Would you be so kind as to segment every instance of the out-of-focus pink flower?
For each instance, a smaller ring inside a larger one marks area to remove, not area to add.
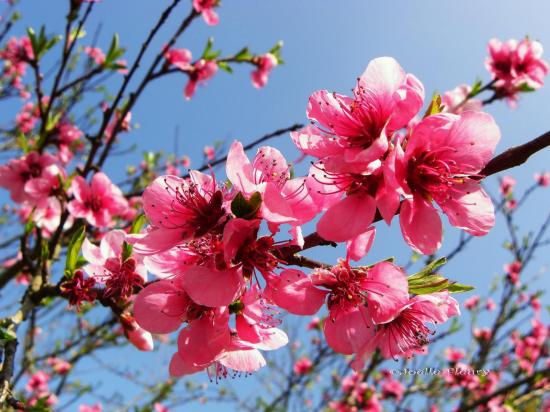
[[[496,305],[496,304],[493,299],[489,298],[488,298],[485,306],[488,311],[493,311],[495,309]]]
[[[535,173],[534,176],[535,181],[541,186],[546,187],[550,185],[550,172],[544,172],[540,173]]]
[[[277,58],[271,53],[267,53],[264,55],[260,56],[252,62],[258,67],[251,73],[252,85],[257,88],[262,88],[268,83],[269,75],[273,69],[273,68],[277,66],[278,62]]]
[[[542,45],[537,41],[526,38],[518,42],[515,38],[504,42],[497,39],[492,39],[489,41],[488,48],[489,55],[485,61],[485,65],[495,81],[495,87],[499,93],[506,97],[513,103],[517,99],[517,94],[525,88],[528,90],[536,90],[542,87],[544,83],[544,78],[548,72],[548,63],[542,59],[543,49]]]
[[[101,403],[97,403],[93,405],[87,405],[83,404],[79,405],[79,412],[102,412],[103,410],[102,405]]]
[[[519,261],[515,261],[507,265],[506,263],[503,267],[503,268],[509,280],[512,284],[517,285],[519,282],[519,278],[522,268],[522,263]]]
[[[296,361],[293,367],[293,370],[295,374],[300,375],[305,375],[311,372],[311,371],[313,364],[311,360],[307,357],[302,357]]]
[[[50,379],[50,374],[40,370],[31,375],[25,387],[26,390],[31,393],[36,392],[48,392],[48,383]]]
[[[491,329],[485,327],[483,328],[474,328],[473,333],[474,337],[478,339],[478,340],[487,341],[492,338],[491,337]]]
[[[128,202],[124,197],[120,189],[112,183],[104,173],[100,172],[94,175],[89,185],[82,176],[77,176],[72,180],[71,189],[74,198],[68,205],[68,209],[72,216],[76,218],[84,218],[92,225],[98,227],[111,227],[114,223],[113,218],[124,214],[128,208]]]
[[[154,403],[154,411],[157,412],[170,412],[169,408],[165,406],[158,402]]]
[[[483,104],[481,100],[473,98],[467,98],[472,90],[471,86],[464,84],[444,93],[441,97],[441,103],[445,106],[444,111],[450,113],[459,114],[465,111],[470,110],[481,111],[483,107]]]
[[[210,160],[214,160],[216,155],[216,152],[214,147],[210,146],[205,146],[203,150],[206,159]]]
[[[201,13],[204,20],[208,25],[217,25],[219,22],[219,18],[217,14],[214,10],[219,4],[219,0],[193,0],[193,6],[196,12]]]
[[[27,200],[33,200],[27,190],[35,179],[42,178],[48,166],[54,165],[56,161],[55,157],[47,153],[41,154],[37,152],[31,152],[20,158],[11,160],[6,164],[0,166],[0,186],[10,191],[10,196],[13,201],[20,203]]]
[[[177,68],[183,71],[188,70],[192,68],[192,55],[190,50],[184,48],[180,49],[172,48],[174,49],[169,49],[165,51],[164,56],[167,62]]]
[[[105,55],[103,51],[98,47],[85,47],[84,49],[84,53],[85,53],[98,65],[102,65],[105,61]]]
[[[180,161],[181,165],[186,168],[189,168],[191,165],[191,160],[189,156],[185,155],[180,159]]]
[[[394,398],[395,400],[400,401],[403,397],[405,390],[402,384],[397,380],[389,378],[383,381],[381,388],[383,397],[386,399],[390,398]]]
[[[322,325],[322,320],[318,317],[313,317],[309,323],[308,322],[307,328],[308,330],[321,329]]]
[[[218,64],[214,61],[201,59],[193,64],[192,68],[188,72],[189,76],[189,80],[184,90],[184,95],[187,100],[191,99],[195,93],[197,85],[206,83],[206,81],[212,78],[216,74],[218,70]]]
[[[513,191],[516,184],[516,180],[512,176],[506,175],[500,181],[499,189],[502,195],[506,197],[511,195]]]
[[[450,363],[454,363],[458,362],[464,358],[465,358],[465,354],[464,350],[450,347],[446,349],[445,350],[445,355],[447,359]]]
[[[463,304],[466,309],[471,310],[477,307],[480,301],[480,297],[477,295],[475,295],[465,300]]]
[[[442,232],[442,224],[440,216],[431,201],[435,201],[447,216],[450,224],[476,236],[486,235],[495,223],[494,207],[490,198],[481,187],[477,178],[480,172],[489,161],[500,138],[500,130],[491,116],[483,112],[468,111],[458,115],[443,113],[426,117],[415,126],[403,152],[397,149],[395,176],[401,187],[405,198],[400,210],[400,225],[405,240],[415,251],[425,254],[432,254],[441,246]]]
[[[68,373],[71,369],[72,367],[70,363],[60,358],[55,357],[51,357],[47,359],[47,364],[51,367],[53,371],[61,375]]]

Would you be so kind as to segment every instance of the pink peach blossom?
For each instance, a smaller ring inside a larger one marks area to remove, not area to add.
[[[145,214],[152,224],[144,234],[128,236],[128,241],[134,244],[135,249],[140,253],[151,255],[171,248],[193,238],[202,236],[215,227],[226,214],[223,208],[223,193],[217,186],[215,178],[192,170],[189,178],[185,179],[169,175],[159,177],[145,189],[143,196],[143,206]]]
[[[95,246],[86,238],[82,246],[82,252],[84,257],[89,263],[83,267],[85,272],[99,283],[105,285],[104,297],[114,296],[118,298],[127,298],[134,293],[134,288],[139,287],[147,280],[147,272],[142,260],[144,258],[135,253],[130,257],[123,258],[123,246],[126,235],[122,230],[114,230],[109,232],[103,237],[99,246]]]
[[[214,61],[201,59],[193,64],[192,68],[189,72],[189,80],[184,90],[184,95],[186,100],[190,100],[194,95],[198,84],[205,84],[207,80],[211,79],[217,73],[218,67],[217,63]]]
[[[273,68],[277,66],[278,62],[277,58],[271,53],[267,53],[263,55],[256,58],[253,62],[257,68],[251,74],[252,83],[254,87],[258,88],[262,88],[267,84],[269,76]]]
[[[447,216],[451,225],[462,229],[475,236],[485,235],[493,227],[495,220],[493,202],[481,187],[477,178],[479,173],[491,158],[500,137],[500,131],[491,116],[481,112],[467,111],[458,116],[453,114],[439,114],[426,117],[414,128],[406,143],[405,151],[399,154],[396,159],[396,177],[402,188],[405,200],[401,206],[400,221],[402,232],[406,241],[415,251],[425,254],[433,253],[441,246],[442,224],[439,215],[431,201],[436,202]]]
[[[172,65],[180,70],[185,71],[191,69],[192,65],[192,56],[191,52],[187,49],[183,48],[179,49],[174,48],[164,51],[164,57],[168,63]]]
[[[128,203],[119,188],[113,184],[107,176],[101,172],[97,172],[93,177],[89,185],[82,176],[77,176],[72,180],[71,188],[74,198],[68,205],[68,209],[72,216],[76,218],[84,218],[92,225],[98,227],[111,227],[114,223],[112,218],[124,214],[128,208]]]
[[[33,151],[18,159],[12,159],[6,164],[0,166],[0,186],[10,191],[10,196],[12,200],[18,203],[32,199],[27,190],[27,184],[32,184],[32,181],[43,177],[48,166],[54,165],[56,161],[55,157],[47,153],[41,154]]]
[[[542,45],[537,41],[526,38],[518,42],[515,38],[504,42],[497,39],[490,39],[488,46],[489,55],[486,60],[485,65],[495,81],[495,87],[503,91],[505,95],[513,99],[523,86],[536,90],[543,86],[544,82],[544,78],[548,73],[548,63],[542,59],[543,49]]]
[[[206,24],[213,26],[219,24],[219,18],[217,14],[214,10],[219,4],[219,0],[193,0],[193,6],[196,12],[201,13],[204,20]]]
[[[395,131],[405,126],[420,110],[424,97],[424,87],[412,74],[407,74],[393,58],[383,57],[372,60],[358,81],[353,98],[323,90],[313,93],[310,98],[307,110],[308,118],[315,122],[319,129],[333,137],[342,147],[338,154],[346,166],[357,168],[366,166],[382,157],[389,148],[388,138]]]
[[[298,226],[312,219],[316,214],[318,210],[317,204],[309,195],[305,187],[305,178],[290,178],[290,167],[283,155],[276,149],[268,146],[261,147],[251,162],[246,155],[241,142],[235,141],[230,148],[226,165],[226,171],[228,178],[231,182],[235,193],[240,192],[247,198],[256,192],[262,194],[262,202],[260,212],[261,216],[270,223],[275,230],[280,224],[288,223],[294,226]]]
[[[401,308],[401,312],[390,322],[375,327],[374,338],[365,343],[359,352],[353,364],[354,369],[359,370],[365,359],[375,348],[379,348],[382,355],[386,358],[408,357],[415,353],[425,353],[425,347],[429,342],[428,338],[432,333],[425,323],[443,323],[451,317],[460,315],[458,303],[447,291],[415,296]]]
[[[443,111],[447,112],[457,114],[470,110],[481,111],[483,107],[483,104],[481,100],[473,98],[467,98],[472,90],[471,86],[464,84],[462,84],[451,90],[444,93],[441,97],[441,103],[445,106]]]
[[[309,315],[317,312],[326,299],[329,315],[324,324],[324,331],[327,342],[335,351],[347,354],[355,353],[373,337],[375,324],[391,322],[408,301],[408,285],[404,273],[396,266],[387,262],[381,262],[368,269],[351,268],[347,262],[343,261],[328,270],[318,268],[310,278],[298,270],[290,269],[285,270],[278,276],[273,276],[268,280],[269,286],[268,295],[277,305],[291,313],[302,315]]]

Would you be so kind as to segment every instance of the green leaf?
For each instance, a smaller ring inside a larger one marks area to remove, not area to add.
[[[438,292],[443,290],[447,290],[451,293],[457,293],[469,291],[474,289],[474,287],[468,285],[464,285],[450,280],[434,272],[439,267],[446,263],[446,258],[441,258],[432,262],[419,272],[408,277],[409,293],[420,295],[425,294]]]
[[[221,51],[216,51],[212,50],[214,39],[215,38],[211,37],[208,40],[204,50],[202,54],[201,58],[208,61],[213,60],[215,60],[221,53]]]
[[[85,238],[85,232],[86,228],[84,224],[83,226],[76,231],[73,235],[71,239],[67,248],[67,253],[65,270],[65,274],[71,277],[74,273],[77,268],[79,261],[79,254],[83,243]]]
[[[233,73],[233,69],[231,68],[227,62],[221,61],[222,62],[218,62],[218,67],[223,70],[229,73]]]
[[[441,97],[438,93],[434,93],[434,94],[430,103],[424,115],[424,118],[429,116],[432,115],[440,113],[443,111],[443,106],[441,102]]]
[[[282,41],[278,41],[273,48],[269,50],[269,53],[275,56],[278,64],[284,64],[284,62],[281,56],[281,51],[283,46],[283,42]]]
[[[146,221],[146,218],[144,214],[139,214],[133,222],[130,230],[130,234],[136,234],[140,232],[142,228]],[[125,261],[132,256],[133,246],[125,241],[123,243],[122,260]]]
[[[130,229],[130,234],[136,234],[140,232],[147,219],[145,215],[144,214],[140,214],[134,220]]]
[[[482,87],[482,80],[480,79],[476,79],[475,83],[472,85],[470,93],[468,94],[468,98],[471,98],[477,95],[480,91]]]
[[[246,61],[250,61],[253,57],[253,55],[252,55],[247,47],[245,47],[239,51],[234,57],[235,61],[241,62]]]
[[[27,138],[26,137],[23,133],[19,132],[17,136],[17,143],[21,150],[26,154],[30,151],[30,149]]]
[[[119,37],[117,33],[115,33],[112,38],[111,43],[103,63],[103,67],[114,70],[118,70],[124,67],[116,63],[117,59],[123,56],[125,49],[119,46]]]
[[[9,331],[3,327],[0,327],[0,341],[12,341],[16,340],[16,337],[14,333]]]
[[[257,192],[253,193],[249,199],[246,199],[242,192],[239,192],[232,201],[231,206],[231,210],[236,217],[246,219],[254,219],[259,211],[262,201],[261,193]]]
[[[526,83],[521,84],[518,89],[521,92],[532,92],[536,90],[536,89],[530,86]]]

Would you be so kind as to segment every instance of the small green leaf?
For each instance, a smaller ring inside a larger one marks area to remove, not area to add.
[[[10,331],[9,331],[3,327],[0,327],[0,341],[12,341],[16,340],[16,337],[14,333]]]
[[[468,98],[471,98],[477,95],[480,91],[482,87],[482,80],[480,79],[476,79],[475,83],[472,85],[470,93],[468,94]]]
[[[530,86],[526,83],[521,84],[518,89],[521,92],[532,92],[536,90],[536,89]]]
[[[144,214],[139,214],[133,222],[130,230],[130,234],[136,234],[140,232],[142,228],[146,221],[146,218]],[[133,246],[125,241],[123,243],[122,260],[125,261],[131,257],[133,250]]]
[[[145,215],[144,214],[140,214],[134,220],[130,229],[130,234],[136,234],[140,232],[147,219]]]
[[[223,70],[229,73],[233,73],[233,69],[231,68],[227,62],[221,61],[222,62],[218,62],[218,67]]]
[[[17,136],[17,143],[21,150],[26,154],[30,151],[30,149],[27,138],[26,137],[23,133],[19,132]]]
[[[269,50],[269,53],[275,56],[278,64],[284,64],[284,62],[281,56],[281,51],[283,46],[283,42],[282,41],[278,41],[273,48]]]
[[[235,61],[241,62],[246,61],[250,61],[253,57],[253,55],[252,55],[247,47],[245,47],[239,51],[234,57]]]
[[[202,54],[201,58],[208,61],[215,60],[221,53],[221,51],[216,51],[212,50],[212,48],[214,41],[213,37],[210,37],[208,40],[204,50]]]
[[[76,269],[79,261],[79,254],[83,243],[85,238],[85,232],[86,228],[84,224],[83,226],[76,231],[73,235],[71,239],[67,248],[67,254],[66,261],[65,272],[67,276],[71,277]]]
[[[468,285],[464,285],[450,280],[437,273],[434,273],[436,269],[446,263],[446,258],[441,258],[432,262],[419,272],[408,277],[409,291],[410,293],[419,295],[438,292],[443,290],[447,290],[451,293],[457,293],[469,291],[474,289],[474,287]]]
[[[430,103],[424,115],[424,118],[429,116],[432,115],[440,113],[443,111],[443,107],[441,97],[438,93],[434,93],[434,94]]]
[[[239,192],[232,201],[231,206],[231,210],[236,217],[250,220],[255,218],[260,208],[262,201],[261,193],[257,192],[253,193],[249,199],[246,199],[242,192]]]

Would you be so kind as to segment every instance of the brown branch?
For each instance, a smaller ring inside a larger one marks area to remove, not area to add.
[[[531,155],[549,146],[550,146],[550,130],[535,139],[524,144],[507,149],[506,151],[495,157],[490,161],[480,173],[482,176],[486,177],[500,172],[509,169],[516,167],[526,162]]]

